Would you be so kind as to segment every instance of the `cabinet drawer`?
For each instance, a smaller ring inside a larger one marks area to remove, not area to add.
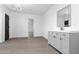
[[[69,37],[69,33],[61,33],[61,36],[64,37]]]

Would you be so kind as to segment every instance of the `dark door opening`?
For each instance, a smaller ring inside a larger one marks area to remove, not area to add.
[[[5,41],[8,40],[9,40],[9,17],[6,13],[5,15]]]

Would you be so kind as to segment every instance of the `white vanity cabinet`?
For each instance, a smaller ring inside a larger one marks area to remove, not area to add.
[[[50,31],[48,32],[49,33],[48,36],[49,38],[48,38],[48,43],[61,52],[61,53],[64,53],[64,54],[79,54],[79,32],[57,32],[57,31]],[[50,34],[50,35],[49,35]]]

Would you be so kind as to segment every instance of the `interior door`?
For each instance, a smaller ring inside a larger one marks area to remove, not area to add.
[[[9,17],[6,13],[5,15],[5,40],[8,40],[9,38]]]
[[[29,38],[33,37],[33,33],[34,35],[33,30],[33,19],[29,19],[28,24],[28,37],[31,37]]]

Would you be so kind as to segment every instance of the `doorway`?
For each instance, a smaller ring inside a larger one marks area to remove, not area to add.
[[[28,24],[28,36],[29,38],[33,38],[34,34],[34,25],[33,27],[34,23],[34,20],[30,18],[29,17]]]
[[[8,40],[9,40],[9,17],[6,13],[5,15],[5,41]]]

